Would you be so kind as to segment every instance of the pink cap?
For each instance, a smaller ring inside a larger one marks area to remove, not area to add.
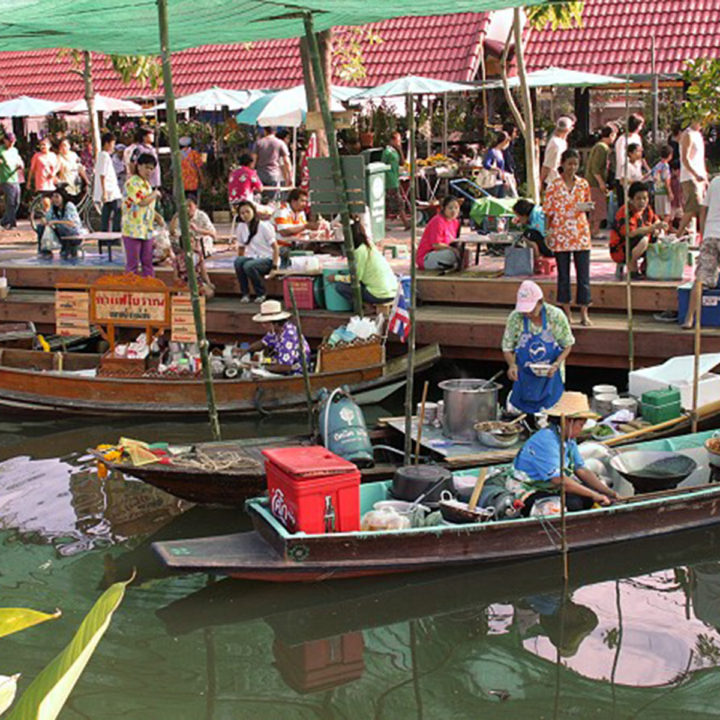
[[[543,291],[534,281],[527,280],[522,282],[518,290],[517,294],[515,310],[522,313],[529,313],[534,309],[538,302],[543,299]]]

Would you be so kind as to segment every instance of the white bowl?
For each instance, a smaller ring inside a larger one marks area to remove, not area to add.
[[[552,366],[550,363],[537,362],[539,363],[530,363],[528,366],[533,373],[535,375],[539,377],[547,377]]]

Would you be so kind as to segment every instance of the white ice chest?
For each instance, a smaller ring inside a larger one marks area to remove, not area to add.
[[[639,400],[644,392],[661,389],[672,386],[680,390],[681,400],[681,405],[684,410],[692,410],[693,400],[693,390],[694,356],[690,355],[673,357],[662,364],[629,372],[629,393]],[[720,375],[709,372],[720,363],[720,354],[702,354],[699,361],[700,380],[698,387],[698,408],[708,403],[720,400]]]

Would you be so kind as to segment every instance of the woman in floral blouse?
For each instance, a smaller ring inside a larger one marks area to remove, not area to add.
[[[577,281],[576,302],[581,311],[581,324],[587,326],[592,324],[589,319],[588,309],[591,302],[590,279],[590,261],[591,239],[590,229],[587,212],[592,209],[589,183],[577,175],[580,163],[579,152],[570,148],[562,154],[560,176],[549,183],[543,205],[547,226],[547,244],[554,252],[556,258],[558,279],[557,292],[557,301],[571,320],[571,299],[570,272],[571,256],[574,261]]]

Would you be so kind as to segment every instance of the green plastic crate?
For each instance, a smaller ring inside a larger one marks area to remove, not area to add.
[[[669,387],[666,389],[649,391],[642,394],[641,399],[641,409],[642,417],[652,424],[658,424],[682,416],[682,411],[680,393],[676,388]]]

